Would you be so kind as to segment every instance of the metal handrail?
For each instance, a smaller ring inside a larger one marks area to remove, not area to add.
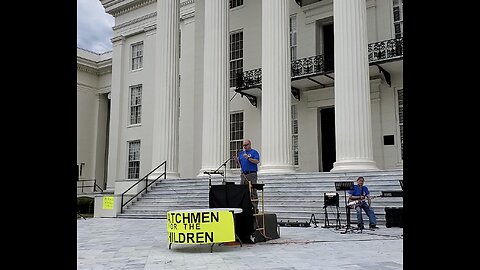
[[[92,187],[95,189],[92,191],[96,192],[98,187],[98,190],[99,188],[102,193],[103,191],[103,189],[96,183],[96,179],[78,179],[77,182],[82,182],[81,189],[81,192],[84,193],[84,191],[83,189],[87,187]],[[94,181],[93,185],[88,185],[86,187],[83,183],[87,181]],[[77,186],[77,188],[81,188],[80,187]]]
[[[123,207],[129,203],[132,200],[144,191],[145,191],[145,193],[149,192],[147,191],[148,187],[158,180],[160,177],[164,176],[164,179],[166,179],[166,160],[159,165],[142,178],[121,194],[121,209],[120,213],[123,213]],[[136,194],[132,196],[129,200],[124,203],[124,195],[135,186],[139,184],[139,183],[144,180],[145,180],[145,188],[144,188]],[[165,165],[164,172],[156,178],[149,184],[148,183],[148,176],[149,176],[160,167],[163,165]]]

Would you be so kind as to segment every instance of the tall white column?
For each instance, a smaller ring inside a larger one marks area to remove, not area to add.
[[[228,10],[229,12],[229,1],[221,0],[207,0],[205,4],[204,65],[203,106],[203,123],[202,146],[202,167],[200,173],[207,170],[217,169],[229,156],[229,134],[228,129],[229,111],[228,107],[229,81],[228,63],[229,29]]]
[[[291,73],[289,27],[289,9],[290,1],[286,0],[262,0],[262,137],[261,160],[260,173],[293,173],[291,151]]]
[[[153,138],[152,165],[152,169],[161,163],[166,160],[167,164],[167,178],[179,178],[178,167],[178,131],[179,127],[178,123],[179,109],[179,47],[179,0],[163,0],[157,2],[157,9],[156,51],[155,98]],[[159,171],[152,175],[153,178],[163,171]]]
[[[331,171],[345,171],[378,170],[373,155],[370,98],[369,73],[367,51],[366,6],[366,0],[334,0],[334,54],[335,88],[335,121],[336,143],[336,161]]]
[[[122,72],[123,68],[123,59],[125,39],[122,35],[112,38],[112,77],[111,90],[109,97],[111,101],[109,131],[109,137],[107,179],[107,191],[115,191],[115,181],[124,179],[119,179],[118,171],[119,165],[119,153],[118,149],[121,149],[119,134],[121,134],[120,130],[121,116],[120,110],[122,102],[123,76]]]

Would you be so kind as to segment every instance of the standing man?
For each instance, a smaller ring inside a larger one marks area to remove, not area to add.
[[[259,152],[252,148],[251,141],[247,139],[243,141],[243,146],[244,150],[239,151],[238,156],[234,158],[239,162],[241,171],[241,179],[240,184],[252,184],[257,184],[257,175],[258,167],[257,165],[260,161],[260,157]],[[253,202],[255,213],[259,212],[258,211],[258,197],[256,189],[252,189],[252,197],[255,201]]]

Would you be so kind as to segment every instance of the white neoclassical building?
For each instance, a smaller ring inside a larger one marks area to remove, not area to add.
[[[403,101],[403,5],[401,0],[164,0],[100,0],[107,12],[115,17],[113,51],[100,55],[77,48],[77,158],[80,179],[95,179],[101,187],[118,192],[144,176],[166,160],[167,178],[189,178],[203,175],[203,171],[216,169],[242,146],[242,139],[250,139],[261,156],[259,173],[330,172],[397,169],[402,167]],[[228,164],[229,173],[234,174],[239,170],[233,162]]]

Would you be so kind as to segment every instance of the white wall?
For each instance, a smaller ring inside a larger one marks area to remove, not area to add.
[[[116,30],[114,35],[122,35],[126,37],[123,54],[121,105],[118,157],[117,180],[126,178],[127,154],[127,140],[141,139],[141,177],[149,172],[154,166],[151,162],[152,147],[153,113],[155,67],[154,68],[156,31],[144,32],[145,27],[155,24],[155,16]],[[199,173],[203,148],[201,144],[203,121],[210,121],[203,118],[203,74],[204,0],[194,0],[195,16],[180,23],[182,44],[180,66],[181,82],[180,87],[179,150],[179,172],[181,177],[195,177]],[[401,72],[393,77],[392,89],[383,82],[379,85],[371,86],[372,96],[372,123],[374,146],[374,158],[380,168],[391,168],[398,164],[398,146],[383,146],[383,135],[393,134],[397,135],[394,87],[401,86],[403,78]],[[292,98],[292,102],[297,104],[299,120],[299,171],[319,171],[318,153],[317,108],[333,106],[333,88],[325,88],[301,93],[301,101]],[[261,25],[262,3],[257,0],[245,0],[243,6],[231,10],[229,24],[230,31],[242,29],[244,34],[244,71],[261,67]],[[316,55],[317,30],[315,21],[333,16],[333,0],[324,0],[308,6],[300,7],[292,0],[289,13],[297,15],[297,59]],[[392,38],[391,0],[367,0],[367,32],[369,43]],[[244,137],[252,140],[253,147],[261,152],[261,97],[257,98],[258,107],[252,106],[246,97],[242,97],[230,89],[230,112],[244,112]],[[130,85],[142,84],[142,124],[134,127],[127,127],[128,111],[128,90]],[[130,72],[130,45],[138,41],[144,41],[144,66],[141,71]],[[121,15],[116,18],[116,24],[130,22],[156,11],[156,2]],[[94,98],[87,93],[82,91],[80,99],[82,103],[91,104]],[[110,79],[104,76],[100,80],[90,82],[100,88]],[[78,125],[84,125],[84,118],[92,119],[91,111],[82,116]],[[88,75],[82,74],[78,78],[88,81]],[[82,137],[91,138],[92,134],[86,132]],[[78,156],[89,156],[81,150]]]
[[[111,74],[109,70],[111,63],[109,59],[110,53],[100,55],[86,51],[82,49],[77,49],[77,165],[84,163],[80,179],[96,179],[98,185],[102,188],[104,183],[106,155],[108,105],[107,92],[110,87],[111,81]],[[99,67],[101,61],[103,66]]]
[[[95,157],[96,149],[95,151],[96,133],[97,105],[97,100],[98,98],[95,89],[77,85],[77,166],[84,162],[81,179],[91,179],[95,178]],[[78,80],[81,76],[77,76]]]

